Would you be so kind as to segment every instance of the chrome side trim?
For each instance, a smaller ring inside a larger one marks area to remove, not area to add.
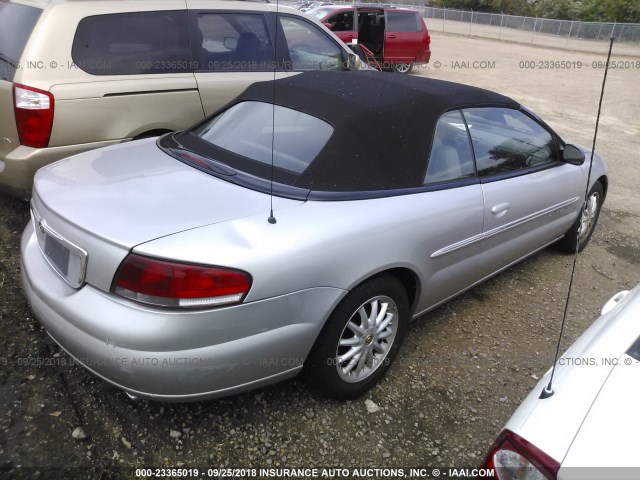
[[[580,198],[574,197],[565,201],[529,215],[488,231],[463,240],[442,248],[432,253],[430,258],[434,259],[465,247],[485,239],[499,234],[528,222],[549,214],[576,203]]]
[[[420,316],[432,310],[473,288],[504,271],[505,270],[548,247],[561,239],[564,235],[558,237],[537,249],[525,255],[503,267],[477,281],[471,285],[444,299],[412,315],[412,320],[416,319]]]
[[[485,238],[485,235],[482,233],[463,240],[438,250],[431,254],[431,259],[436,258],[447,254],[477,242]]]
[[[574,197],[554,206],[549,207],[545,209],[522,218],[485,232],[485,238],[491,237],[536,219],[571,205],[578,201],[580,197]]]

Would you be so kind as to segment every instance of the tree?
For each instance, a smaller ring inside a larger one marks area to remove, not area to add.
[[[572,20],[578,18],[582,6],[580,2],[572,0],[542,0],[536,3],[536,14],[541,17],[555,19]]]
[[[582,6],[580,13],[580,19],[588,21],[595,21],[635,23],[640,23],[640,0],[584,0]]]

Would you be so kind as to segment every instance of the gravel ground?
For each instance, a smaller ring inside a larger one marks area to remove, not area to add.
[[[68,358],[47,336],[33,316],[21,292],[19,272],[19,240],[29,215],[27,203],[0,194],[0,406],[0,477],[51,478],[106,478],[133,477],[135,472],[113,468],[138,466],[281,467],[476,467],[503,424],[552,362],[573,258],[549,248],[414,322],[395,365],[382,383],[363,398],[345,403],[328,400],[309,391],[301,380],[292,380],[261,390],[219,400],[190,404],[131,403],[123,393],[90,375],[78,366],[68,365]],[[640,69],[611,71],[598,144],[611,166],[610,194],[590,246],[580,256],[564,342],[565,349],[594,319],[605,301],[616,292],[640,283],[640,215],[638,127]],[[602,57],[435,33],[433,37],[434,62],[440,62],[440,69],[418,70],[417,74],[489,87],[513,97],[532,107],[566,138],[590,145],[602,72],[598,68],[558,70],[520,69],[520,60],[602,60]],[[495,68],[454,68],[454,61],[494,60]],[[86,470],[62,472],[47,467],[80,467]]]

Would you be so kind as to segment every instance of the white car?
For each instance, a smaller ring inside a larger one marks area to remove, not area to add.
[[[549,370],[507,423],[485,459],[483,467],[495,469],[495,478],[501,479],[640,479],[640,446],[638,441],[640,430],[640,284],[632,290],[619,292],[606,303],[602,310],[602,314],[566,352],[558,361],[553,377],[552,394],[543,399],[551,374]]]

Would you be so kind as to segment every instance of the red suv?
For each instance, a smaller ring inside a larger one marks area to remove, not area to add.
[[[425,64],[429,62],[431,54],[430,49],[430,36],[423,20],[418,11],[385,7],[365,6],[341,6],[336,5],[319,7],[307,12],[322,22],[342,40],[346,43],[358,43],[364,46],[373,53],[374,59],[386,69],[391,69],[400,73],[408,73],[415,64]]]

